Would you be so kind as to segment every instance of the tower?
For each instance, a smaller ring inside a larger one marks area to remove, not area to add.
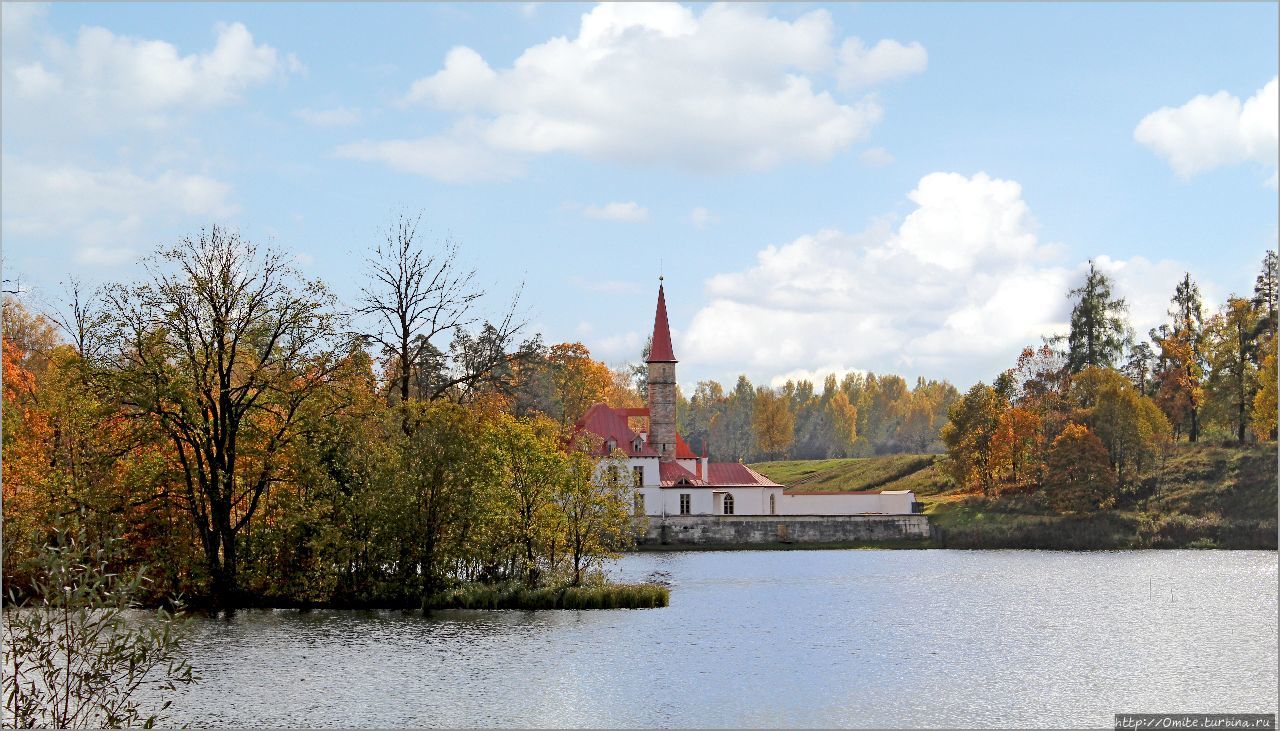
[[[675,366],[677,361],[673,353],[662,280],[659,276],[660,282],[650,354],[647,360],[647,381],[649,405],[649,427],[648,442],[659,454],[661,461],[673,461],[676,456],[676,428],[675,409],[676,393]]]

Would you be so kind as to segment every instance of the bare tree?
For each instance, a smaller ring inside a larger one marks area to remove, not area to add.
[[[362,288],[361,301],[354,314],[373,320],[362,337],[381,346],[391,357],[395,380],[401,403],[416,397],[430,400],[439,398],[458,386],[470,387],[480,383],[506,360],[506,349],[525,324],[515,317],[518,294],[497,325],[486,322],[478,337],[467,335],[467,328],[479,321],[474,309],[486,293],[475,283],[476,273],[459,265],[457,244],[446,240],[432,253],[424,252],[416,231],[421,218],[401,216],[367,260],[369,284]],[[446,332],[455,338],[448,346],[436,342]],[[422,368],[437,369],[438,373],[421,373]],[[453,355],[447,362],[443,355],[447,349]]]
[[[184,485],[183,500],[198,531],[212,580],[216,600],[228,601],[237,595],[237,534],[251,521],[262,495],[279,476],[280,454],[298,433],[301,408],[323,385],[336,363],[332,339],[337,325],[330,295],[320,282],[302,280],[280,253],[260,250],[234,233],[215,226],[194,240],[186,239],[146,261],[149,280],[136,286],[118,286],[108,291],[107,304],[115,326],[117,362],[103,372],[123,404],[139,415],[155,421],[171,441]]]
[[[70,339],[81,358],[87,361],[97,360],[102,354],[104,328],[110,323],[110,316],[104,308],[99,293],[86,294],[83,290],[81,282],[73,277],[63,286],[67,296],[65,308],[52,314],[52,318]]]

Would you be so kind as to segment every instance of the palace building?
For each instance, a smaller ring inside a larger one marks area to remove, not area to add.
[[[648,359],[648,408],[614,408],[602,403],[594,404],[577,423],[577,429],[599,436],[601,458],[620,450],[625,455],[634,481],[634,502],[636,513],[652,516],[700,515],[834,515],[907,514],[913,512],[914,494],[909,491],[812,492],[784,487],[742,463],[710,463],[704,446],[701,455],[695,453],[677,431],[675,414],[676,394],[676,360],[671,340],[663,285],[660,278],[651,349]],[[639,431],[632,429],[632,418],[644,419]]]

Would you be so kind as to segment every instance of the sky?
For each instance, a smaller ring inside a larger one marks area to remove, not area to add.
[[[1264,253],[1277,243],[1277,4],[623,4],[5,4],[3,8],[0,229],[6,278],[35,302],[56,306],[71,276],[89,285],[137,279],[146,254],[217,223],[291,255],[304,276],[321,278],[348,304],[359,294],[363,257],[400,215],[419,216],[427,245],[453,240],[487,291],[486,312],[496,315],[519,289],[521,310],[546,343],[580,341],[610,365],[637,360],[652,324],[658,276],[663,275],[681,385],[748,375],[757,385],[858,370],[947,379],[961,387],[997,376],[1025,346],[1066,328],[1069,289],[1079,283],[1091,259],[1114,279],[1138,334],[1159,323],[1183,271],[1198,281],[1209,305],[1250,291]]]

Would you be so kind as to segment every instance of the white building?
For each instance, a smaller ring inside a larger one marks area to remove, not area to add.
[[[634,482],[634,502],[637,513],[652,516],[698,515],[826,515],[907,514],[913,512],[914,494],[909,491],[820,492],[788,489],[741,463],[710,463],[705,453],[697,456],[675,429],[675,359],[672,349],[663,288],[660,283],[648,371],[649,408],[613,408],[601,402],[592,406],[577,423],[577,428],[601,438],[601,458],[619,450],[626,455]],[[644,419],[637,432],[629,420]]]

